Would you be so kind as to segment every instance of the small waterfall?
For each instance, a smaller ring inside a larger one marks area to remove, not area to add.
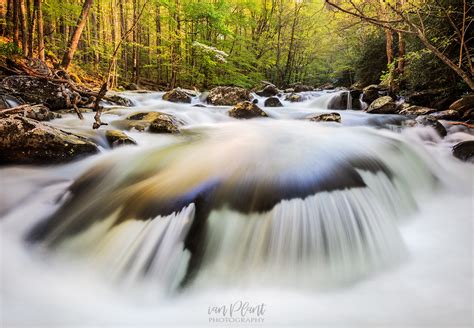
[[[362,129],[342,130],[336,127],[315,127],[309,122],[300,122],[296,130],[293,122],[255,122],[223,124],[206,130],[197,129],[187,143],[139,152],[132,157],[126,151],[120,160],[119,153],[98,163],[72,185],[67,196],[57,212],[27,232],[27,240],[43,245],[59,254],[81,256],[103,270],[107,276],[132,284],[142,281],[152,282],[157,290],[169,292],[181,285],[227,282],[240,283],[260,281],[296,284],[319,287],[355,280],[369,273],[397,264],[406,252],[397,227],[397,220],[415,209],[414,192],[421,186],[434,186],[436,181],[423,161],[412,148],[391,134]]]
[[[347,94],[346,98],[347,96],[347,100],[346,109],[348,110],[352,109],[353,105],[352,107],[352,96],[350,91],[347,91],[346,94]]]

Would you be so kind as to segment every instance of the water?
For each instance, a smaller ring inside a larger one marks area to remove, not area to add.
[[[103,121],[111,123],[137,111],[159,111],[172,114],[185,123],[181,135],[156,135],[135,131],[128,132],[140,145],[110,150],[103,141],[103,132],[91,131],[92,113],[82,123],[72,113],[50,124],[101,140],[102,153],[77,162],[53,167],[7,167],[0,169],[1,201],[2,324],[8,326],[83,326],[202,325],[232,323],[224,320],[253,319],[244,325],[321,326],[469,326],[472,322],[472,196],[473,166],[451,157],[450,148],[458,141],[474,138],[460,127],[450,128],[450,134],[442,140],[431,128],[399,128],[402,118],[395,115],[369,115],[359,111],[341,110],[342,124],[304,121],[306,116],[327,112],[326,105],[336,93],[310,92],[303,103],[283,102],[284,108],[264,108],[270,118],[239,121],[227,116],[228,107],[192,107],[200,100],[196,97],[191,105],[162,102],[160,93],[142,94],[130,93],[137,107],[112,109],[103,115]],[[264,314],[235,312],[232,318],[209,310],[247,301],[254,307],[264,303]]]

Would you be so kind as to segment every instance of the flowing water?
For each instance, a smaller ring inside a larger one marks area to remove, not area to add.
[[[73,163],[51,167],[15,166],[0,169],[1,280],[1,323],[6,326],[168,326],[212,325],[323,326],[470,326],[472,322],[472,272],[473,166],[454,159],[449,151],[454,143],[474,137],[461,128],[455,126],[443,140],[429,127],[402,128],[403,118],[396,115],[373,115],[351,110],[341,110],[342,124],[306,121],[304,117],[326,112],[329,101],[340,93],[307,92],[303,103],[283,102],[284,108],[264,108],[270,118],[236,120],[226,115],[230,107],[194,107],[201,101],[196,96],[191,104],[177,104],[161,101],[161,93],[128,93],[136,107],[109,109],[102,118],[112,128],[130,113],[156,111],[171,114],[185,124],[180,135],[167,135],[133,131],[126,132],[139,144],[110,150],[101,131],[91,131],[92,112],[81,122],[72,113],[49,124],[95,139],[101,146],[102,153]]]

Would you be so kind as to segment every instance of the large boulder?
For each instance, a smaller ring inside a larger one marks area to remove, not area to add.
[[[256,92],[256,94],[262,97],[269,97],[276,96],[279,92],[278,88],[274,85],[270,84],[268,84],[261,90]]]
[[[414,92],[406,96],[406,101],[411,104],[418,106],[440,109],[446,109],[447,103],[449,104],[451,97],[448,91],[444,89],[429,89],[426,90]]]
[[[183,90],[179,89],[181,88],[177,88],[172,90],[165,93],[162,98],[167,101],[178,103],[191,103],[191,97],[188,93]]]
[[[467,140],[469,141],[464,141],[457,144],[453,147],[452,152],[455,157],[463,161],[467,161],[473,163],[474,163],[474,140]]]
[[[448,109],[448,110],[441,111],[432,113],[429,115],[438,119],[439,120],[457,120],[461,118],[461,116],[459,112],[455,110]]]
[[[341,116],[339,113],[333,112],[331,113],[327,113],[314,115],[307,118],[311,121],[320,122],[334,122],[341,123]]]
[[[362,101],[363,101],[369,105],[378,98],[382,95],[386,95],[386,90],[384,87],[377,85],[370,85],[366,87],[365,87],[362,92]]]
[[[300,94],[296,93],[292,93],[288,95],[286,95],[285,100],[292,102],[301,102],[308,99]]]
[[[84,156],[93,154],[98,152],[97,146],[93,143],[84,138],[44,124],[35,120],[15,115],[4,119],[0,119],[0,164],[51,164],[69,161]]]
[[[117,105],[126,107],[130,107],[134,105],[132,101],[129,99],[125,97],[114,94],[115,95],[109,95],[103,99],[106,101],[114,105]]]
[[[395,103],[391,97],[389,96],[383,96],[373,101],[370,105],[367,110],[368,113],[379,114],[392,114],[396,112],[397,107]]]
[[[264,106],[267,107],[284,107],[279,99],[280,98],[275,97],[271,97],[267,99],[266,99],[264,103]]]
[[[106,130],[105,135],[105,137],[109,145],[113,148],[124,145],[136,145],[136,141],[134,140],[123,132],[119,130]]]
[[[213,105],[220,106],[232,106],[244,101],[251,101],[252,97],[249,91],[239,87],[222,86],[211,89],[207,97],[207,102]]]
[[[74,96],[71,90],[64,84],[54,83],[45,78],[40,77],[24,76],[18,75],[16,76],[10,76],[5,78],[0,84],[0,86],[19,96],[24,101],[28,103],[44,104],[53,110],[68,108],[72,107],[69,99],[73,99]]]
[[[474,95],[470,94],[463,97],[459,99],[453,103],[449,106],[449,110],[452,110],[458,112],[460,117],[463,119],[472,119],[472,116],[474,116]]]
[[[243,119],[248,119],[258,117],[267,117],[268,115],[256,105],[250,102],[246,101],[240,103],[235,106],[228,112],[229,116],[236,118]]]

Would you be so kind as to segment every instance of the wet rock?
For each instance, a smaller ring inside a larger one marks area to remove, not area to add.
[[[250,102],[246,101],[240,103],[235,106],[228,112],[229,116],[236,118],[243,119],[248,119],[258,117],[265,117],[269,116],[256,105]]]
[[[346,110],[348,106],[348,92],[341,92],[339,93],[334,95],[330,100],[328,104],[328,109],[342,110]]]
[[[285,93],[289,93],[290,94],[295,92],[294,88],[288,88],[284,90]]]
[[[367,110],[368,113],[377,114],[392,114],[396,112],[397,107],[395,103],[391,97],[389,96],[383,96],[373,101],[370,105]]]
[[[139,112],[133,114],[129,116],[124,120],[119,120],[111,122],[111,126],[112,125],[117,128],[127,130],[135,129],[139,131],[148,131],[154,133],[179,133],[179,126],[185,124],[171,115],[159,112]]]
[[[177,103],[191,103],[191,96],[183,90],[179,89],[181,88],[177,88],[167,92],[163,95],[163,100],[164,100]]]
[[[0,110],[0,118],[4,118],[8,117],[12,115],[16,115],[22,117],[30,118],[39,121],[48,121],[57,118],[61,117],[61,115],[50,111],[49,108],[41,104],[35,105],[22,105],[12,108]]]
[[[463,161],[474,163],[474,140],[467,140],[469,141],[464,141],[457,144],[453,147],[452,152],[453,156]]]
[[[293,86],[294,92],[298,93],[300,92],[313,91],[313,87],[307,85],[301,84],[297,84]]]
[[[435,129],[438,134],[442,137],[446,136],[447,132],[443,125],[434,117],[430,115],[425,115],[427,116],[418,116],[415,120],[418,126],[419,125],[425,126],[429,126]]]
[[[443,111],[431,113],[430,115],[438,119],[439,120],[457,120],[461,118],[461,116],[459,112],[455,110],[451,110],[449,109]]]
[[[107,130],[105,133],[105,137],[110,146],[113,148],[124,145],[136,145],[136,141],[134,140],[123,132],[118,130]]]
[[[436,109],[425,107],[419,106],[410,105],[406,106],[401,106],[402,108],[398,112],[400,115],[411,116],[427,115],[435,112],[437,110]]]
[[[220,106],[232,106],[244,101],[251,101],[252,97],[249,91],[239,87],[222,86],[211,89],[207,97],[207,102],[213,105]]]
[[[310,121],[321,122],[334,122],[341,123],[341,116],[339,113],[333,112],[332,113],[315,115],[308,118]]]
[[[462,119],[466,120],[472,118],[474,110],[474,95],[467,95],[459,99],[450,105],[448,109],[451,110],[457,111]]]
[[[256,92],[257,95],[264,97],[269,97],[276,96],[279,92],[278,88],[272,84],[270,84],[266,86],[261,90]]]
[[[106,100],[110,102],[114,105],[122,106],[126,107],[130,107],[134,105],[132,101],[129,99],[125,97],[117,95],[111,95],[106,97]]]
[[[280,98],[275,97],[271,97],[267,99],[266,99],[264,103],[264,106],[267,107],[284,107],[279,99]]]
[[[349,91],[351,96],[351,109],[355,110],[359,110],[362,108],[361,104],[360,97],[362,93],[362,90],[356,89],[354,89]]]
[[[72,91],[65,86],[60,84],[54,83],[47,79],[41,77],[23,76],[10,76],[5,78],[0,84],[0,86],[15,94],[21,95],[22,100],[29,103],[44,104],[48,106],[52,110],[71,108],[71,104],[66,97],[73,98]]]
[[[296,93],[294,93],[287,95],[285,98],[285,100],[292,102],[301,102],[305,100],[306,98],[301,95]]]
[[[252,102],[254,104],[258,104],[259,102],[259,100],[257,99],[253,99]]]
[[[173,117],[173,116],[165,114],[161,114],[152,122],[149,128],[149,132],[154,133],[170,133],[175,134],[180,132],[178,127],[182,125],[182,124],[183,123]]]
[[[84,156],[93,154],[98,152],[97,146],[93,143],[82,137],[54,128],[32,119],[15,115],[0,120],[0,164],[51,164],[69,161]]]
[[[370,85],[366,87],[365,87],[362,92],[363,93],[362,100],[363,101],[369,105],[379,97],[386,89],[378,85]]]

